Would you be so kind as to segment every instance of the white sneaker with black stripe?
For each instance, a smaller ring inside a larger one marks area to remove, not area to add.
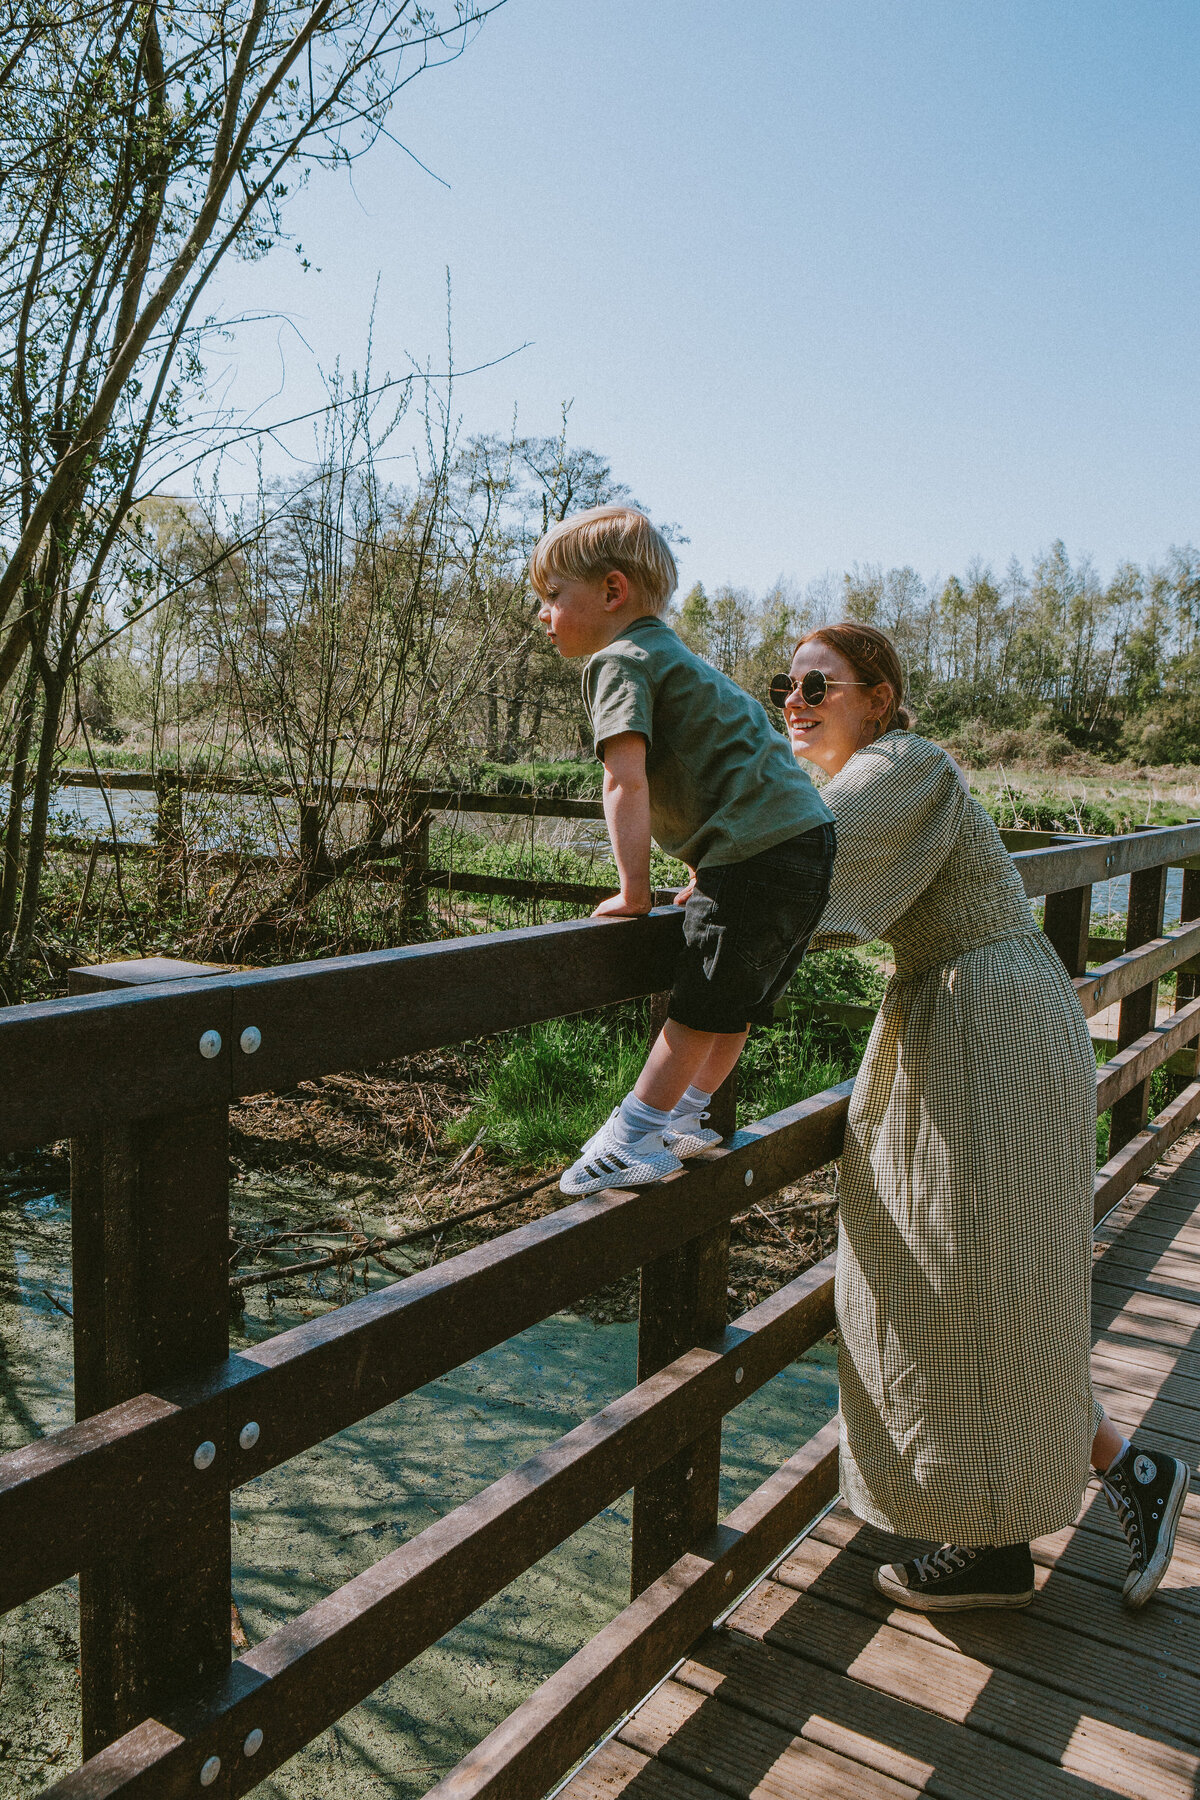
[[[559,1188],[566,1194],[578,1197],[607,1189],[638,1186],[659,1181],[682,1169],[681,1159],[665,1144],[662,1132],[651,1132],[628,1143],[619,1140],[613,1127],[618,1113],[615,1109],[609,1120],[585,1143],[577,1161],[560,1177]]]
[[[663,1135],[666,1146],[678,1156],[684,1158],[695,1155],[707,1148],[722,1141],[721,1133],[704,1125],[710,1114],[707,1110],[688,1113],[673,1113]]]

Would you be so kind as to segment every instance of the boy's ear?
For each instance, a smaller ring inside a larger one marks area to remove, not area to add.
[[[630,588],[628,578],[621,571],[611,570],[604,579],[604,606],[606,611],[612,612],[629,600]]]

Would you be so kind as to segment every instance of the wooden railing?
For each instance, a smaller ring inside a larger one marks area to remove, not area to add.
[[[546,1790],[786,1548],[836,1491],[836,1430],[821,1431],[722,1523],[717,1512],[722,1419],[829,1330],[834,1320],[831,1258],[732,1322],[726,1320],[729,1221],[747,1206],[839,1154],[850,1082],[737,1131],[675,1179],[647,1190],[596,1194],[233,1356],[228,1347],[228,1108],[238,1097],[658,991],[679,940],[680,913],[666,908],[640,921],[586,921],[298,966],[157,982],[0,1011],[0,1153],[71,1136],[77,1423],[0,1459],[0,1608],[7,1609],[79,1571],[85,1763],[51,1790],[63,1796],[241,1794],[633,1485],[632,1602],[436,1787],[439,1800],[528,1799]],[[638,1386],[230,1663],[230,1494],[241,1485],[611,1281],[641,1269]],[[1096,1217],[1107,1213],[1200,1111],[1200,1080],[1187,1084],[1152,1123],[1145,1119],[1151,1071],[1200,1035],[1193,963],[1200,941],[1200,825],[1028,851],[1017,858],[1029,894],[1047,896],[1046,929],[1072,970],[1085,1013],[1120,1001],[1119,1053],[1097,1073],[1097,1108],[1112,1108],[1113,1155],[1096,1179]],[[1133,878],[1125,952],[1086,973],[1090,886],[1124,872]],[[1183,863],[1185,925],[1162,932],[1166,867]],[[1155,984],[1174,969],[1186,1002],[1172,1019],[1154,1024]]]
[[[292,787],[251,777],[89,769],[62,771],[62,786],[118,792],[154,793],[157,806],[152,842],[58,833],[53,840],[56,848],[95,858],[109,849],[131,857],[156,857],[164,869],[180,866],[186,856],[209,868],[279,868],[298,863],[322,811],[315,795],[297,794]],[[417,786],[404,790],[403,805],[390,841],[370,849],[353,865],[352,878],[383,884],[403,882],[419,905],[431,888],[461,894],[590,906],[614,892],[613,885],[498,875],[431,865],[429,858],[429,824],[434,815],[486,815],[604,822],[601,799],[525,792],[502,793]],[[294,800],[299,811],[296,850],[288,855],[217,849],[188,853],[181,801],[187,791],[246,798]],[[378,798],[377,788],[349,783],[337,791],[337,805],[367,804]]]

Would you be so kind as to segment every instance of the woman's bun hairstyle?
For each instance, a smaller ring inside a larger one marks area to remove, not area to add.
[[[850,663],[859,679],[872,686],[885,683],[891,688],[893,699],[892,709],[882,722],[880,734],[897,729],[911,730],[915,722],[915,714],[904,704],[905,681],[902,667],[894,645],[886,635],[872,626],[847,621],[830,626],[823,626],[809,632],[799,640],[796,649],[813,642],[821,643]]]

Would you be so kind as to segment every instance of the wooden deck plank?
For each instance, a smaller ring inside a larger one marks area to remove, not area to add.
[[[715,1800],[716,1792],[711,1786],[694,1780],[654,1758],[642,1754],[616,1740],[609,1740],[596,1751],[562,1791],[561,1800],[616,1800],[616,1796],[625,1796],[627,1800]]]
[[[1102,1273],[1093,1276],[1093,1326],[1096,1331],[1118,1331],[1123,1335],[1150,1340],[1161,1345],[1189,1349],[1200,1348],[1200,1306],[1175,1295],[1152,1291],[1131,1281],[1111,1280]]]
[[[929,1708],[926,1695],[918,1705],[873,1682],[865,1664],[853,1677],[809,1658],[793,1644],[786,1650],[727,1629],[710,1634],[678,1672],[677,1681],[706,1693],[719,1693],[725,1704],[750,1712],[913,1785],[940,1800],[995,1800],[995,1774],[1001,1770],[1010,1792],[1027,1800],[1093,1800],[1114,1791],[1020,1748],[993,1739],[983,1746],[951,1708]],[[1021,1709],[1040,1700],[1037,1693],[1013,1695]],[[1190,1785],[1179,1793],[1192,1800],[1191,1771],[1180,1768]]]
[[[1093,1383],[1093,1391],[1112,1419],[1122,1425],[1127,1435],[1134,1429],[1156,1435],[1163,1441],[1174,1440],[1180,1447],[1174,1452],[1193,1465],[1200,1450],[1200,1411],[1163,1399],[1144,1395],[1123,1386],[1115,1386],[1097,1378]]]
[[[1176,1359],[1185,1353],[1177,1352],[1175,1358],[1160,1355],[1158,1362],[1141,1361],[1121,1354],[1119,1348],[1114,1349],[1105,1337],[1093,1345],[1091,1361],[1093,1380],[1132,1396],[1170,1403],[1178,1407],[1200,1413],[1200,1377],[1181,1372],[1176,1365]]]
[[[1125,1336],[1113,1329],[1097,1334],[1092,1352],[1116,1364],[1128,1365],[1134,1368],[1153,1371],[1167,1378],[1185,1379],[1200,1384],[1200,1350],[1190,1351],[1163,1345],[1152,1340]]]
[[[1174,1246],[1181,1251],[1200,1248],[1200,1220],[1190,1201],[1173,1216],[1148,1211],[1112,1228],[1107,1224],[1095,1233],[1095,1242],[1103,1248],[1120,1240],[1131,1247]]]
[[[1143,1275],[1152,1286],[1178,1289],[1200,1296],[1200,1262],[1188,1253],[1154,1247],[1143,1249],[1118,1243],[1095,1260],[1094,1272],[1108,1279],[1116,1269],[1140,1282]]]
[[[877,1621],[815,1595],[768,1583],[746,1601],[732,1622],[743,1636],[757,1635],[774,1648],[826,1667],[948,1721],[958,1730],[976,1735],[976,1753],[985,1767],[989,1750],[978,1739],[995,1740],[1100,1786],[1144,1800],[1165,1773],[1173,1785],[1166,1791],[1191,1797],[1200,1772],[1200,1747],[1183,1733],[1132,1716],[1129,1710],[1067,1693],[1046,1683],[1039,1673],[998,1666],[984,1645],[979,1654],[929,1629],[910,1629],[923,1616],[907,1613]],[[991,1790],[996,1799],[1015,1791],[999,1782]]]
[[[732,1708],[694,1688],[671,1679],[656,1691],[620,1733],[620,1741],[696,1779],[709,1778],[721,1792],[749,1800],[915,1800],[922,1788],[848,1758],[751,1713]]]

